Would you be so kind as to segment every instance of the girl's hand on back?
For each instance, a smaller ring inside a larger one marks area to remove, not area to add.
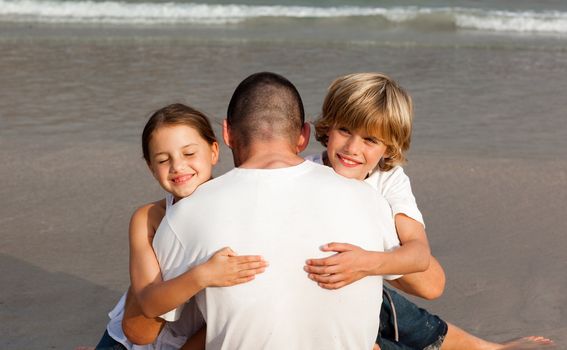
[[[336,289],[341,288],[369,275],[370,274],[366,267],[369,265],[367,263],[370,252],[352,244],[342,243],[330,243],[324,245],[320,250],[325,251],[338,252],[330,257],[319,259],[311,259],[307,260],[304,269],[307,272],[310,279],[318,283],[319,286],[326,289]]]
[[[248,282],[254,279],[256,274],[263,273],[269,264],[260,256],[253,255],[239,256],[229,247],[225,247],[214,254],[209,260],[198,267],[201,271],[201,283],[204,287],[226,287]]]

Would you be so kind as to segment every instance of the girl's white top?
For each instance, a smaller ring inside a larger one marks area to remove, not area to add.
[[[183,309],[183,312],[179,320],[174,322],[167,322],[154,343],[146,345],[136,345],[131,343],[124,334],[122,327],[122,322],[124,311],[126,296],[125,292],[111,312],[108,313],[110,320],[107,326],[107,331],[111,337],[123,345],[129,350],[178,350],[186,341],[188,335],[192,335],[204,325],[204,320],[193,298],[189,300]],[[166,196],[166,213],[173,204],[174,197],[168,193]]]
[[[370,185],[382,195],[386,199],[392,210],[393,217],[397,214],[403,214],[419,222],[425,226],[422,215],[417,206],[415,198],[412,191],[409,177],[404,172],[401,166],[396,166],[388,171],[375,171],[367,178],[364,181]],[[305,157],[305,159],[316,163],[323,164],[323,155],[320,153]]]

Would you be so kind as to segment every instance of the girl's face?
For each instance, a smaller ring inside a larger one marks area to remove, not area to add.
[[[152,134],[149,145],[150,157],[149,167],[153,175],[163,189],[172,194],[177,200],[191,195],[197,187],[210,179],[212,175],[212,167],[218,162],[218,144],[209,145],[194,128],[184,125],[172,125],[158,127]]]
[[[376,168],[380,160],[386,153],[387,147],[378,137],[366,134],[363,130],[350,130],[344,127],[333,127],[328,134],[327,151],[328,159],[330,164],[337,173],[348,178],[363,180]]]

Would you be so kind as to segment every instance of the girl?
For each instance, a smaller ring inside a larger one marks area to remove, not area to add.
[[[366,181],[383,195],[391,207],[401,245],[419,247],[413,252],[427,252],[427,256],[414,256],[407,254],[401,258],[407,264],[425,260],[423,272],[406,275],[390,282],[396,287],[409,293],[428,299],[437,298],[443,292],[445,280],[444,272],[437,260],[431,256],[421,214],[416,204],[408,178],[401,167],[410,144],[413,112],[411,97],[394,81],[381,73],[359,73],[338,78],[330,86],[322,108],[322,116],[315,122],[316,138],[327,148],[324,153],[307,158],[330,166],[342,176]],[[552,344],[550,340],[539,337],[524,338],[504,345],[489,342],[475,337],[418,307],[392,290],[385,288],[382,308],[380,330],[377,341],[382,350],[401,349],[517,349]],[[326,289],[340,288],[366,276],[381,274],[388,264],[397,263],[388,260],[389,253],[370,252],[349,244],[341,243],[331,243],[324,246],[322,250],[338,252],[332,257],[308,260],[305,268],[310,278]]]
[[[166,349],[193,348],[194,344],[204,345],[204,332],[185,344],[186,337],[176,335],[183,334],[193,334],[203,326],[203,321],[193,303],[189,302],[186,306],[181,320],[167,325],[158,316],[184,303],[205,287],[224,287],[251,281],[255,275],[264,271],[267,264],[260,256],[239,256],[228,247],[220,250],[206,262],[169,281],[162,281],[159,265],[152,248],[153,237],[159,224],[170,206],[179,200],[190,195],[202,184],[211,178],[212,168],[218,161],[219,148],[211,126],[206,116],[193,108],[180,104],[174,104],[159,110],[152,115],[143,130],[142,139],[143,156],[153,176],[167,193],[166,198],[143,206],[136,210],[132,217],[129,230],[131,287],[109,314],[111,318],[106,331],[96,349],[120,349],[153,348]],[[140,344],[154,343],[146,347],[135,346],[131,341]]]

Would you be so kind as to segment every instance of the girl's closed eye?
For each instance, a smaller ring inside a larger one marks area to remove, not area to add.
[[[338,129],[338,130],[341,134],[346,135],[350,135],[351,133],[349,129],[345,127],[341,127],[339,128]]]
[[[218,158],[218,145],[214,139],[210,142],[201,135],[200,130],[191,125],[176,124],[172,125],[161,125],[152,131],[148,146],[149,153],[153,154],[152,161],[149,165],[153,175],[164,190],[174,195],[177,200],[188,196],[199,186],[210,179],[212,174],[212,168]]]

